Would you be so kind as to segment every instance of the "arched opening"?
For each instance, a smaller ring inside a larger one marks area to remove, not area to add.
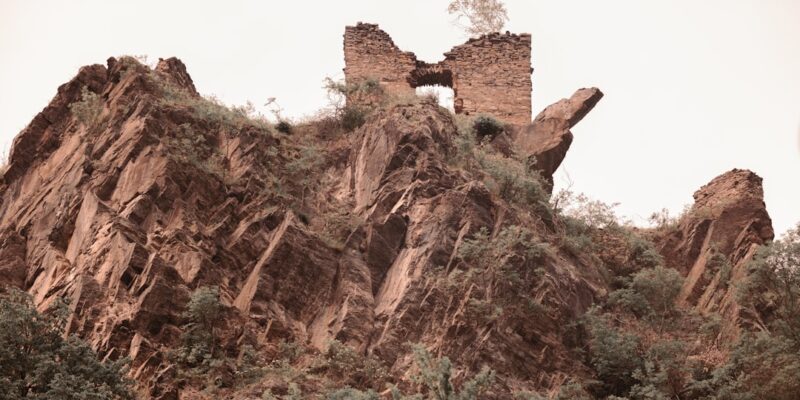
[[[439,85],[425,85],[416,87],[416,95],[421,97],[426,96],[434,97],[439,105],[455,113],[454,106],[454,92],[452,88]]]
[[[434,97],[441,106],[455,113],[454,102],[455,94],[453,88],[453,73],[448,67],[441,63],[433,64],[418,61],[415,69],[408,76],[408,82],[411,87],[416,89],[416,96],[427,96]]]
[[[416,69],[412,71],[409,77],[409,82],[413,88],[414,87],[436,85],[447,87],[453,87],[453,75],[451,70],[440,64],[430,64],[422,62],[418,62]]]

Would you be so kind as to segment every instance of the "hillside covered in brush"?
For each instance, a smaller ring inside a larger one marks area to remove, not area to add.
[[[392,97],[373,84],[329,84],[332,91],[372,99],[365,105],[339,105],[305,121],[271,123],[245,107],[229,107],[199,94],[182,61],[170,57],[151,68],[125,56],[82,68],[15,139],[0,187],[0,397],[56,399],[688,399],[796,399],[800,389],[800,240],[797,230],[776,242],[763,199],[762,179],[751,171],[734,169],[720,175],[694,193],[694,203],[681,216],[655,215],[653,228],[639,228],[618,220],[611,206],[565,191],[553,193],[553,177],[574,138],[570,131],[603,97],[597,88],[582,89],[543,110],[528,126],[505,125],[489,115],[455,115],[428,97]]]

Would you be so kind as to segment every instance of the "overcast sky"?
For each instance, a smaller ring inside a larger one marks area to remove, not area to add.
[[[712,178],[734,167],[751,169],[764,178],[766,202],[777,232],[782,232],[800,220],[800,1],[788,0],[548,1],[508,0],[509,30],[533,34],[533,113],[584,86],[598,86],[607,95],[576,128],[572,147],[557,176],[557,184],[564,185],[567,172],[575,190],[607,202],[620,202],[619,212],[641,224],[652,211],[665,207],[677,213],[690,201],[693,192]],[[147,54],[151,58],[177,56],[185,62],[200,93],[218,95],[224,102],[239,104],[251,99],[258,105],[275,96],[287,117],[307,116],[327,103],[321,83],[326,76],[343,77],[342,35],[345,27],[360,21],[378,23],[403,50],[414,51],[420,59],[434,63],[443,58],[442,53],[468,39],[446,12],[447,0],[359,1],[227,1],[214,4],[203,1],[1,1],[0,12],[0,142],[7,151],[14,136],[50,101],[58,86],[71,78],[83,64],[104,63],[108,56]]]

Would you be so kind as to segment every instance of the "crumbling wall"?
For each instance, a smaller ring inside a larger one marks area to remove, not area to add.
[[[472,39],[466,43],[455,47],[447,54],[444,62],[453,72],[454,107],[457,113],[470,114],[487,113],[509,123],[526,124],[531,122],[531,93],[532,89],[531,78],[531,37],[527,34],[518,35],[494,33],[477,39]]]
[[[408,84],[408,77],[417,66],[417,59],[413,53],[401,51],[394,43],[389,35],[374,24],[359,23],[355,26],[346,26],[344,35],[345,77],[347,84],[362,82],[367,79],[378,79],[386,92],[399,94],[414,94],[414,89]]]
[[[414,88],[427,85],[439,85],[452,88],[454,92],[454,107],[456,112],[468,115],[490,114],[508,123],[523,125],[531,122],[531,38],[529,34],[494,33],[470,40],[446,53],[444,60],[434,64],[419,61],[413,53],[401,51],[393,42],[389,35],[373,24],[359,23],[355,26],[346,27],[344,38],[345,66],[345,79],[348,84],[357,83],[368,78],[376,78],[387,93],[404,95],[414,93]]]

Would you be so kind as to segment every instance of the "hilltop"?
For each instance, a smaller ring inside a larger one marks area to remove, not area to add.
[[[695,193],[695,204],[683,215],[646,230],[619,223],[609,206],[567,194],[552,194],[552,178],[574,139],[570,131],[603,97],[598,88],[583,89],[542,111],[530,124],[507,124],[490,116],[453,114],[429,98],[394,96],[370,85],[343,86],[342,92],[367,96],[372,101],[302,122],[274,124],[252,114],[246,107],[230,108],[200,95],[183,63],[175,58],[163,59],[152,69],[128,56],[85,67],[59,90],[48,106],[16,137],[0,186],[0,283],[29,293],[40,312],[63,299],[69,304],[65,330],[86,340],[104,361],[128,357],[138,397],[157,399],[224,398],[389,398],[391,386],[407,395],[455,389],[465,398],[604,398],[608,397],[701,399],[722,392],[743,393],[742,384],[757,382],[769,389],[773,377],[741,378],[734,354],[736,340],[777,317],[773,308],[741,300],[737,295],[759,248],[775,236],[764,204],[761,178],[746,169],[725,172]]]

